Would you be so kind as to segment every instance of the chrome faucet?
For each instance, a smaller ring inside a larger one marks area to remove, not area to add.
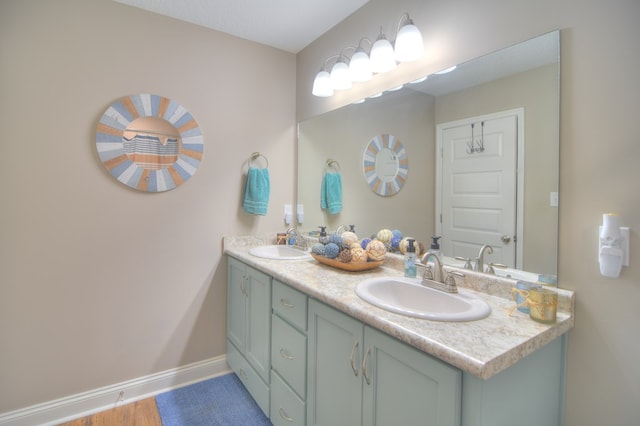
[[[493,254],[493,249],[490,245],[484,244],[481,248],[476,259],[476,263],[475,266],[474,271],[483,272],[484,272],[484,256],[485,252],[489,254]]]
[[[433,252],[428,252],[421,258],[420,262],[426,266],[426,267],[422,280],[422,284],[429,287],[442,291],[450,293],[458,293],[455,277],[464,277],[463,273],[455,271],[446,272],[446,277],[443,277],[444,274],[440,260]],[[434,268],[427,264],[430,258],[432,258],[434,263]]]
[[[441,283],[445,283],[442,277],[442,266],[440,261],[436,254],[431,252],[427,252],[426,254],[421,257],[420,262],[427,267],[423,275],[423,284],[425,284],[425,281],[429,280]],[[432,258],[434,263],[434,269],[427,264],[430,258]]]

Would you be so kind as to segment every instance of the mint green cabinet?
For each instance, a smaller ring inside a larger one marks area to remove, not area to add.
[[[401,424],[414,425],[452,426],[460,425],[461,386],[461,371],[363,324],[359,321],[312,299],[309,303],[309,346],[307,416],[307,425],[387,425],[392,426]]]
[[[228,257],[227,316],[227,357],[228,363],[241,380],[265,413],[269,416],[270,401],[269,392],[271,357],[271,277],[231,257]]]
[[[306,384],[307,362],[307,306],[308,296],[274,279],[272,290],[272,307],[273,311],[272,320],[271,411],[271,420],[274,426],[304,426],[306,422]]]

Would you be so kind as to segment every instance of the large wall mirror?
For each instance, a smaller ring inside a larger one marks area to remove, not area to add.
[[[557,275],[557,202],[559,167],[559,32],[555,31],[461,64],[452,72],[430,75],[423,82],[409,82],[400,89],[387,91],[381,96],[343,107],[299,123],[297,204],[304,204],[305,222],[298,225],[302,231],[311,231],[323,224],[329,232],[343,225],[355,225],[358,236],[370,236],[382,228],[397,229],[427,245],[432,235],[443,233],[442,255],[476,258],[477,244],[457,244],[457,233],[473,221],[463,221],[465,209],[455,209],[454,189],[475,187],[484,180],[476,176],[465,180],[447,170],[447,153],[460,153],[462,163],[468,162],[464,156],[487,168],[493,153],[503,151],[504,144],[511,143],[512,174],[495,174],[496,178],[487,182],[507,180],[513,194],[498,196],[513,217],[513,230],[496,230],[502,220],[490,215],[476,227],[482,241],[493,246],[496,254],[487,256],[485,260],[501,263],[502,244],[509,244],[513,254],[508,268],[548,275]],[[371,139],[380,134],[392,134],[402,142],[411,167],[403,188],[392,197],[380,197],[369,189],[361,171],[362,151]],[[343,191],[343,209],[338,215],[331,215],[320,209],[320,191],[323,169],[329,157],[341,163]],[[512,114],[516,117],[510,127],[516,139],[509,143],[494,127],[493,119]],[[477,147],[484,142],[484,150],[475,152],[468,147]],[[445,129],[457,131],[448,134]]]

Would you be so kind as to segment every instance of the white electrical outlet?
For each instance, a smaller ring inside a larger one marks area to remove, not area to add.
[[[558,192],[551,192],[550,195],[550,206],[553,207],[558,207],[559,201],[559,196]]]

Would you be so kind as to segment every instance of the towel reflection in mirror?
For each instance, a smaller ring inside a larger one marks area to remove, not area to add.
[[[123,134],[123,150],[130,159],[140,167],[147,169],[159,170],[167,168],[176,162],[180,153],[182,142],[179,134],[175,127],[165,120],[157,117],[140,117],[130,123]]]

